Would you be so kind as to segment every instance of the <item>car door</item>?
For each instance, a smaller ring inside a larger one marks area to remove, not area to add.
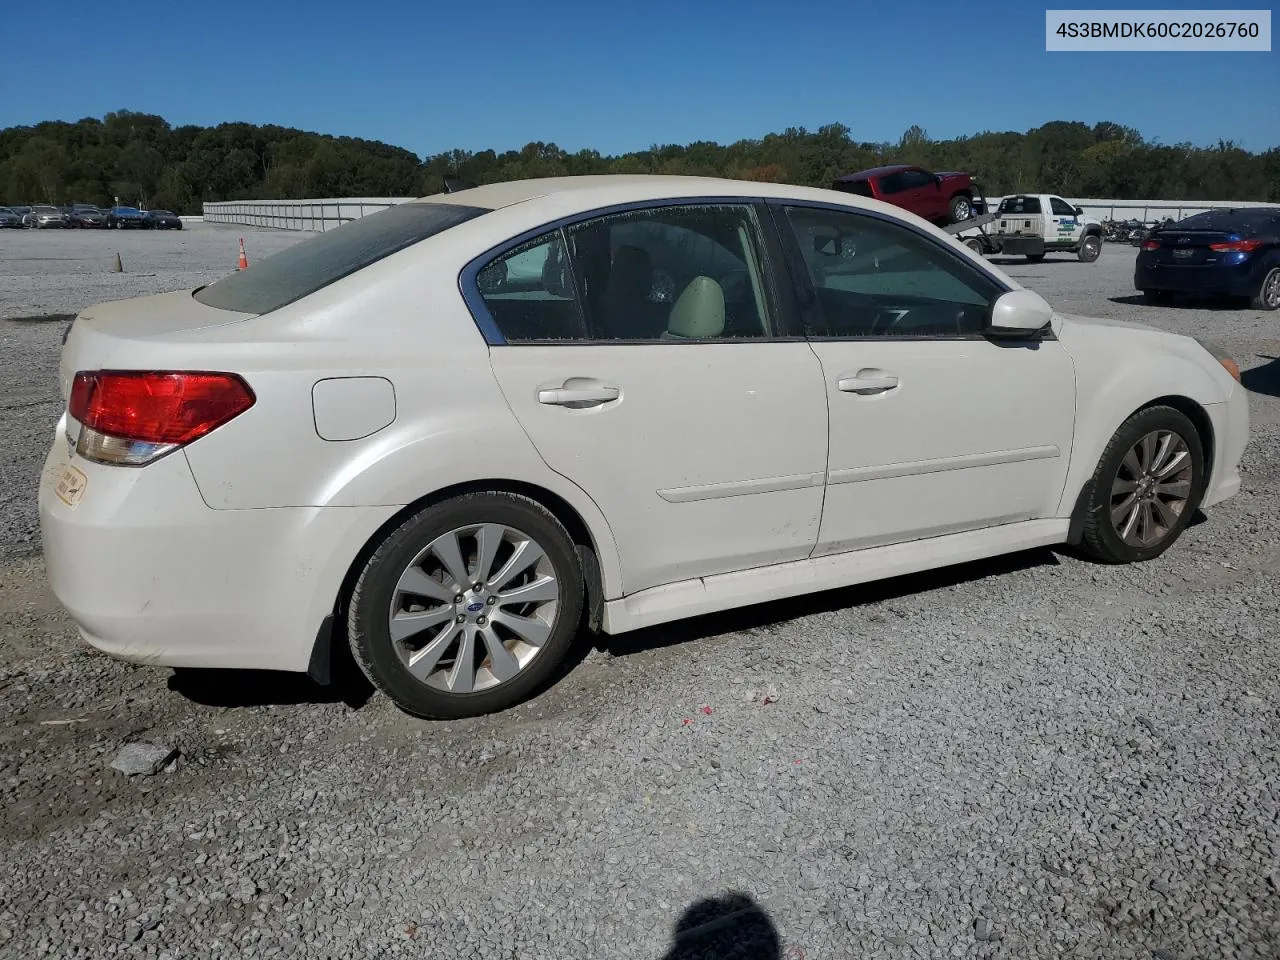
[[[807,557],[817,542],[827,456],[826,399],[820,364],[802,336],[786,336],[761,248],[761,208],[749,203],[661,204],[596,216],[546,232],[498,254],[475,275],[477,291],[490,320],[492,369],[514,413],[548,466],[581,487],[603,511],[618,546],[625,594],[662,584]]]
[[[1046,242],[1060,247],[1072,247],[1079,243],[1084,227],[1082,218],[1077,215],[1073,206],[1058,196],[1049,196],[1049,215],[1051,222],[1046,233]]]
[[[829,476],[816,556],[1051,516],[1063,490],[1073,434],[1075,377],[1071,359],[1054,338],[1000,342],[983,336],[993,302],[1005,286],[943,242],[891,217],[818,205],[778,203],[773,208],[804,303],[805,326],[823,369],[830,411]]]
[[[927,171],[916,168],[904,172],[903,180],[912,198],[912,209],[924,218],[937,221],[949,215],[949,207],[942,193],[941,188],[935,177]]]

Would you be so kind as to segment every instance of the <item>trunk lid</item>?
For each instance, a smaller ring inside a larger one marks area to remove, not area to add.
[[[59,364],[59,386],[64,403],[69,399],[71,385],[76,371],[116,367],[128,369],[138,366],[129,357],[145,357],[147,352],[136,349],[143,344],[207,328],[241,322],[255,315],[209,307],[196,300],[191,289],[174,292],[101,303],[85,309],[74,319],[63,347]]]
[[[1180,230],[1173,227],[1155,232],[1149,239],[1160,243],[1160,248],[1148,252],[1156,263],[1178,265],[1200,265],[1218,263],[1224,258],[1224,253],[1210,249],[1212,244],[1221,244],[1241,239],[1240,235],[1225,230],[1202,229]]]

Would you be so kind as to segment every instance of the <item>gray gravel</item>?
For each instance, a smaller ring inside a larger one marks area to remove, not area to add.
[[[1094,266],[1063,259],[1008,269],[1063,308],[1211,335],[1238,356],[1253,390],[1254,431],[1241,496],[1215,509],[1166,556],[1146,565],[1103,568],[1046,550],[602,640],[546,695],[501,716],[443,724],[412,721],[354,683],[326,692],[297,679],[240,673],[194,674],[125,666],[85,649],[44,587],[32,520],[32,490],[57,409],[53,374],[60,324],[0,322],[0,512],[9,556],[0,566],[0,957],[669,957],[941,957],[1272,958],[1280,956],[1280,698],[1274,630],[1280,619],[1280,363],[1280,316],[1197,304],[1157,310],[1130,302],[1133,249],[1109,247]],[[8,315],[77,309],[101,295],[100,277],[44,280],[0,275],[0,307]],[[183,277],[233,266],[236,230],[209,227],[184,233]],[[109,768],[122,745],[139,740],[181,750],[172,772],[129,778]],[[0,238],[4,258],[26,243],[97,243],[98,236]],[[111,280],[121,297],[161,277]],[[262,232],[255,245],[295,240]]]

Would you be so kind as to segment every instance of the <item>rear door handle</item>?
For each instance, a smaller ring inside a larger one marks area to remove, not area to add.
[[[872,395],[886,392],[899,386],[899,380],[896,375],[879,370],[867,369],[859,371],[856,375],[839,378],[837,384],[839,390],[864,395]]]
[[[580,378],[567,379],[562,387],[539,389],[537,398],[541,404],[565,406],[578,408],[596,406],[618,399],[621,394],[620,388]]]

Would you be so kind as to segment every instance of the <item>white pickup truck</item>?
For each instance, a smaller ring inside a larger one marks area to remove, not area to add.
[[[989,223],[973,230],[958,232],[957,237],[977,252],[984,254],[1023,255],[1030,261],[1040,261],[1050,252],[1074,253],[1081,262],[1095,262],[1100,255],[1103,244],[1101,222],[1085,215],[1083,209],[1072,205],[1059,196],[1046,194],[1018,194],[1003,198]]]

